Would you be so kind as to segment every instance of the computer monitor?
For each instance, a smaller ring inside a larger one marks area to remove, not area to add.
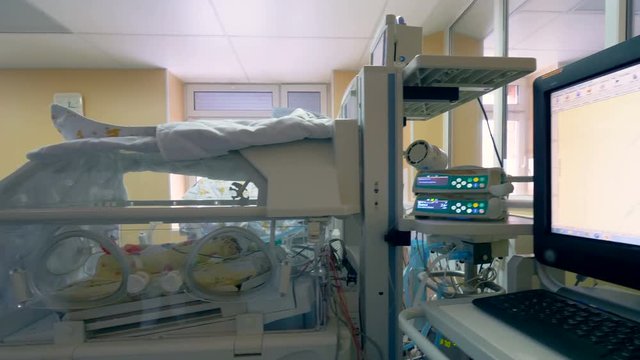
[[[640,37],[636,37],[537,78],[534,84],[534,248],[536,259],[543,264],[640,290]]]

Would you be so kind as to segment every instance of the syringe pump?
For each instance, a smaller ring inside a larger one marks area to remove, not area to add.
[[[490,194],[497,196],[503,196],[508,194],[513,191],[513,186],[508,182],[506,176],[501,168],[460,167],[460,168],[437,170],[423,170],[418,173],[414,181],[413,192],[417,194]]]
[[[446,194],[418,194],[415,201],[413,212],[415,216],[420,217],[448,218],[461,219],[488,220],[496,220],[503,219],[507,213],[505,200],[497,197],[475,196],[469,195],[465,196]]]

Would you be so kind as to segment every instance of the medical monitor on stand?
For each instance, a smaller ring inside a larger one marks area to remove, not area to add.
[[[638,272],[640,265],[640,36],[597,53],[537,79],[534,84],[534,246],[536,259],[543,264],[628,287],[640,290],[640,276]]]
[[[398,17],[389,14],[385,16],[384,22],[378,30],[370,49],[370,61],[369,65],[378,66],[404,66],[410,62],[415,56],[422,53],[422,27],[407,26],[402,17]]]

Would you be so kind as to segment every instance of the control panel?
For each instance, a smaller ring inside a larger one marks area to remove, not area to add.
[[[460,197],[444,195],[424,194],[417,195],[414,207],[414,215],[417,217],[440,217],[464,219],[479,219],[494,220],[503,219],[506,215],[506,205],[504,200],[493,197],[489,198],[477,197]]]
[[[461,169],[439,170],[431,170],[420,171],[416,176],[413,187],[413,192],[417,194],[452,193],[488,193],[492,186],[501,185],[504,181],[504,176],[501,168],[465,168]]]

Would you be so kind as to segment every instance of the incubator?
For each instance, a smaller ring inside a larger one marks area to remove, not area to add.
[[[181,353],[196,358],[250,356],[267,359],[289,359],[304,356],[310,359],[334,358],[338,351],[338,332],[336,322],[329,314],[330,283],[327,273],[334,268],[338,245],[341,241],[341,222],[335,218],[359,212],[357,199],[347,188],[358,185],[355,171],[337,174],[337,168],[350,169],[350,156],[336,156],[336,151],[349,152],[349,147],[357,146],[356,123],[345,120],[336,123],[333,139],[306,140],[252,147],[200,159],[173,161],[156,151],[121,149],[80,152],[64,148],[74,141],[101,142],[99,138],[69,141],[62,147],[41,149],[29,155],[31,161],[0,182],[0,326],[0,358],[110,359],[134,353],[140,358],[173,359]],[[181,199],[138,200],[129,198],[124,180],[128,174],[141,172],[174,174],[194,180]],[[318,171],[303,171],[311,158]],[[314,186],[314,194],[307,194],[308,186]]]

